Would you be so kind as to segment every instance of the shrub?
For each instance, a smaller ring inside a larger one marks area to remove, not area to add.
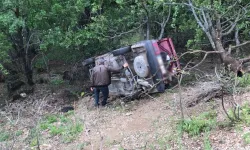
[[[250,85],[250,74],[245,74],[244,76],[236,78],[238,79],[238,86],[242,87],[246,87]]]
[[[63,84],[65,82],[61,79],[59,79],[55,78],[55,79],[50,80],[50,82],[53,86],[54,85],[58,86]]]
[[[243,135],[244,143],[246,144],[250,144],[250,133],[249,132]]]
[[[8,140],[10,138],[10,134],[8,132],[2,131],[0,133],[0,142],[2,142]]]
[[[199,135],[202,132],[209,131],[215,125],[216,121],[216,112],[207,112],[202,114],[197,117],[196,117],[190,119],[186,119],[182,121],[179,125],[180,125],[182,130],[193,136],[195,135]]]
[[[55,115],[50,115],[46,117],[46,119],[48,123],[52,123],[57,122],[57,116]]]
[[[241,121],[247,124],[248,125],[250,125],[250,108],[249,103],[248,105],[247,103],[243,105],[241,109],[240,116]]]
[[[75,118],[73,120],[71,117],[74,112],[72,111],[67,112],[67,113],[59,115],[50,115],[45,117],[41,122],[39,126],[40,126],[40,129],[44,130],[48,130],[49,133],[53,136],[59,135],[59,137],[62,137],[62,141],[66,143],[72,142],[83,130],[83,124]]]

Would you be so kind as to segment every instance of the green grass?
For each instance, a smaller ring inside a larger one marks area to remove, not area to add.
[[[246,133],[243,135],[244,143],[246,144],[250,144],[250,133],[248,133],[250,132]]]
[[[58,78],[50,80],[50,84],[53,85],[58,86],[63,84],[64,82],[64,80],[60,79],[56,79]]]
[[[58,126],[50,125],[52,126],[48,126],[50,127],[48,128],[50,133],[52,136],[59,135],[61,135],[64,131],[65,133],[65,128],[62,126]]]
[[[33,128],[29,130],[29,134],[26,140],[24,141],[27,141],[31,147],[33,147],[37,145],[38,144],[37,141],[39,131],[38,133],[37,128]]]
[[[21,130],[17,130],[15,134],[17,136],[21,136],[23,133],[23,131]]]
[[[64,114],[52,115],[50,115],[45,117],[41,122],[39,126],[41,130],[48,130],[48,131],[52,137],[53,136],[59,135],[64,143],[68,143],[71,142],[76,139],[79,134],[83,131],[83,125],[80,121],[73,117],[75,117],[76,116],[71,117],[74,113],[74,111],[70,111]]]
[[[5,131],[0,131],[0,142],[7,141],[10,137],[10,133],[9,133]]]
[[[216,124],[216,112],[206,112],[196,117],[190,118],[191,119],[186,119],[179,123],[180,127],[181,125],[181,130],[188,133],[189,135],[193,136],[198,135],[203,132],[210,131]]]
[[[241,106],[237,107],[236,112],[235,110],[235,114],[233,110],[234,109],[230,109],[228,112],[229,117],[230,115],[231,120],[230,120],[234,125],[237,124],[243,124],[241,123],[248,125],[250,125],[250,107],[249,103],[246,103]]]
[[[250,107],[248,103],[245,104],[241,107],[240,116],[241,121],[247,125],[250,125]]]
[[[238,82],[238,86],[242,87],[246,87],[250,85],[250,74],[244,74],[243,77],[239,77],[237,78],[239,83]]]
[[[59,118],[55,115],[50,115],[46,117],[47,122],[51,124],[52,123],[57,122],[57,118]]]
[[[31,141],[30,146],[33,147],[38,145],[38,143],[37,138],[33,138]]]
[[[70,125],[65,127],[64,129],[65,129],[63,133],[62,132],[63,138],[63,142],[66,143],[72,142],[83,130],[83,125],[79,122],[75,122],[77,123],[71,124]]]
[[[158,145],[159,143],[160,149],[169,149],[169,145],[168,142],[171,141],[170,137],[166,136],[162,137],[157,140]]]
[[[205,133],[204,142],[204,149],[207,150],[212,150],[211,144],[209,138],[209,132],[207,132]]]

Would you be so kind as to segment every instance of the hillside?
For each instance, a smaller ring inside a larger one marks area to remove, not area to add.
[[[186,124],[190,124],[190,128],[180,128],[180,118],[179,96],[178,89],[170,89],[163,93],[125,103],[120,99],[111,98],[108,107],[93,108],[93,100],[91,96],[86,96],[77,100],[70,101],[67,105],[61,105],[63,100],[62,91],[44,94],[49,91],[44,87],[36,87],[40,89],[36,94],[30,96],[24,100],[18,100],[6,106],[1,111],[1,124],[0,145],[1,149],[37,149],[38,144],[41,150],[53,150],[98,149],[112,150],[133,149],[215,149],[249,149],[249,128],[247,125],[248,118],[246,118],[246,123],[242,122],[231,124],[223,111],[221,104],[221,97],[214,98],[206,102],[202,101],[191,107],[184,106],[190,99],[186,98],[198,93],[192,93],[192,91],[200,90],[208,82],[198,83],[183,87],[182,92],[185,118]],[[247,103],[250,96],[250,92],[246,92],[236,97],[239,104]],[[60,112],[61,107],[71,105],[76,109],[67,113]],[[225,102],[233,97],[225,96]],[[192,117],[193,123],[187,122]],[[230,106],[226,104],[226,109]],[[205,131],[203,127],[208,127]],[[247,110],[250,110],[248,105]],[[197,130],[197,136],[195,131]]]

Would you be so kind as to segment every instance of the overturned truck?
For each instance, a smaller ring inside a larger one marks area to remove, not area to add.
[[[119,73],[111,73],[111,84],[109,85],[109,89],[110,95],[117,95],[129,97],[136,97],[143,93],[149,93],[164,92],[166,84],[170,83],[180,68],[180,66],[174,46],[170,38],[167,38],[159,40],[148,40],[139,42],[133,45],[114,50],[108,53],[104,54],[100,56],[90,58],[83,61],[82,64],[89,67],[89,72],[91,77],[92,72],[92,68],[99,63],[100,58],[104,58],[106,67],[119,68],[126,62],[130,65]]]

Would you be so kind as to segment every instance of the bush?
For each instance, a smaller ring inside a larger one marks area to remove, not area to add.
[[[71,142],[83,131],[83,124],[75,118],[73,120],[71,117],[74,112],[72,111],[67,112],[67,113],[59,115],[50,115],[45,117],[40,124],[40,129],[44,130],[48,130],[49,133],[53,136],[60,135],[58,136],[62,137],[62,141],[66,143]]]
[[[250,144],[250,133],[249,132],[243,135],[244,143],[246,144]]]
[[[180,125],[182,130],[193,136],[195,135],[199,135],[201,132],[210,131],[212,127],[216,124],[216,112],[207,112],[200,115],[200,116],[189,119],[186,119],[182,121],[179,125]]]
[[[48,64],[48,58],[46,57],[39,57],[41,58],[37,58],[34,64],[34,68],[37,69],[38,72],[44,72],[47,68],[46,64],[47,66]]]
[[[242,77],[239,77],[237,78],[239,83],[238,82],[238,86],[242,87],[246,87],[250,85],[250,74],[246,74]]]
[[[0,133],[0,142],[2,142],[8,140],[10,138],[10,134],[8,132],[2,131]]]
[[[249,104],[244,104],[241,109],[240,116],[241,121],[247,124],[248,125],[250,125],[250,108]]]
[[[54,85],[58,86],[63,84],[65,82],[61,79],[60,79],[54,78],[56,79],[53,79],[49,82],[53,85]]]

